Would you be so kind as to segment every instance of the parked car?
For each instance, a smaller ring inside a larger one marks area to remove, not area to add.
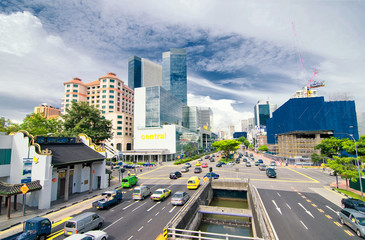
[[[186,164],[185,162],[185,167],[190,168],[191,166],[191,165],[188,161]]]
[[[90,231],[83,234],[75,234],[68,237],[63,240],[104,240],[108,239],[108,235],[106,232],[99,230],[93,230],[95,231]]]
[[[171,204],[174,205],[183,205],[188,201],[190,197],[188,193],[181,191],[176,192],[172,197],[171,200]]]
[[[274,169],[270,168],[269,168],[267,169],[266,170],[266,175],[270,178],[276,178],[277,176],[276,171]]]
[[[342,207],[345,208],[349,208],[354,209],[365,214],[365,202],[362,201],[358,199],[350,198],[343,198],[341,201]]]
[[[251,163],[250,162],[246,162],[246,167],[251,167]]]
[[[213,178],[214,179],[218,179],[219,178],[219,174],[217,174],[213,172],[211,172],[207,173],[204,177]]]
[[[159,200],[163,201],[171,194],[171,190],[164,188],[159,188],[161,189],[157,189],[151,196],[151,199],[157,201],[161,201]]]
[[[260,172],[261,171],[265,171],[266,169],[266,165],[264,164],[260,164],[259,167]]]
[[[177,179],[181,177],[182,176],[181,172],[177,171],[173,172],[171,172],[169,176],[170,179]]]
[[[197,167],[194,169],[194,173],[201,173],[202,172],[202,168],[201,167]]]
[[[203,168],[207,168],[208,166],[208,164],[204,162],[204,163],[201,164],[202,169]]]
[[[339,212],[339,219],[341,223],[341,224],[346,225],[356,232],[356,234],[360,237],[365,237],[365,215],[353,209],[345,208]]]
[[[181,172],[183,172],[184,173],[189,171],[189,168],[185,166],[183,168],[182,166]]]

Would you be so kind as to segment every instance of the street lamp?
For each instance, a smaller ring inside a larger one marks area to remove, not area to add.
[[[345,133],[335,133],[338,134],[342,134],[350,136],[354,142],[355,146],[355,150],[356,154],[357,162],[358,171],[360,184],[361,194],[362,199],[363,197],[363,192],[362,181],[360,169],[359,162],[358,154],[357,145],[355,138],[354,139],[353,134]]]

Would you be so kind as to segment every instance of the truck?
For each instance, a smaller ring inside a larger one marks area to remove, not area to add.
[[[17,236],[16,240],[34,240],[38,239],[41,240],[45,240],[47,236],[51,233],[52,225],[51,221],[47,218],[41,217],[35,217],[25,221],[23,225],[23,233]]]
[[[103,193],[102,194],[103,198],[99,200],[93,202],[92,205],[94,207],[97,209],[107,209],[121,202],[122,200],[122,191],[120,190],[110,190]]]

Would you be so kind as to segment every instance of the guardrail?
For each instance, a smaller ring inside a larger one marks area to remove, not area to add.
[[[235,235],[225,234],[214,233],[197,231],[188,230],[171,228],[167,228],[167,237],[171,237],[175,238],[179,237],[193,239],[198,239],[211,240],[222,239],[222,237],[226,237],[224,239],[228,240],[231,239],[238,239],[259,240],[265,240],[262,238],[248,237]],[[208,237],[211,236],[213,237]],[[220,238],[215,238],[218,237]]]

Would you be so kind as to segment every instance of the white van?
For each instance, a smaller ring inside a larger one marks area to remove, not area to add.
[[[92,212],[86,212],[84,213],[72,218],[65,222],[64,227],[64,235],[69,235],[81,233],[84,233],[91,230],[96,229],[100,229],[104,223],[104,219],[97,214]]]
[[[137,186],[139,187],[135,187],[133,191],[133,199],[136,200],[141,200],[148,196],[150,196],[152,193],[149,187],[145,186]]]

